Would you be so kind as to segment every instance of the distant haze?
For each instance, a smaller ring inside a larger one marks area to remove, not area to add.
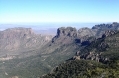
[[[57,28],[62,27],[74,27],[78,29],[83,27],[87,27],[90,28],[95,25],[97,24],[101,24],[99,23],[19,23],[17,24],[0,24],[0,29],[1,31],[6,29],[9,28],[22,27],[28,28],[32,28],[36,33],[47,34],[49,33],[55,35],[56,33]]]

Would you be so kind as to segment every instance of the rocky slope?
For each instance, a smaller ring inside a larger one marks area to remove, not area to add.
[[[96,25],[92,27],[92,30],[96,32],[96,36],[99,37],[103,36],[101,35],[105,33],[105,31],[110,30],[119,30],[119,23],[115,22],[108,24],[102,24]]]
[[[12,43],[13,45],[20,44],[17,46],[12,46],[2,49],[1,47],[1,55],[5,55],[6,54],[2,54],[4,52],[12,54],[17,54],[21,53],[20,56],[21,57],[26,57],[26,55],[34,55],[35,53],[35,56],[31,56],[26,58],[16,59],[5,61],[5,63],[1,62],[0,61],[1,68],[0,66],[1,72],[0,77],[4,76],[5,75],[3,71],[7,71],[7,73],[9,77],[16,76],[20,78],[36,78],[42,75],[47,73],[54,67],[68,59],[72,57],[74,58],[72,59],[93,59],[93,60],[97,59],[97,61],[104,60],[108,59],[109,58],[101,57],[103,59],[99,59],[100,57],[100,52],[96,52],[99,50],[108,50],[108,48],[109,48],[107,43],[103,42],[104,39],[104,42],[106,38],[112,34],[112,35],[116,33],[117,32],[110,32],[110,30],[117,30],[119,25],[118,23],[114,23],[112,24],[109,24],[101,25],[97,27],[97,25],[92,28],[93,29],[86,28],[82,28],[78,30],[76,28],[70,27],[62,27],[57,29],[57,34],[51,40],[51,37],[47,36],[48,37],[36,34],[29,29],[28,30],[30,31],[26,32],[26,30],[23,31],[18,33],[18,31],[13,31],[18,34],[16,34],[8,36],[8,38],[5,34],[6,42],[7,40],[7,39],[11,40],[11,43],[9,43],[9,40],[6,45],[6,47],[8,43],[9,45]],[[109,30],[106,34],[101,37],[101,35],[105,33],[108,29]],[[90,51],[90,47],[88,51],[89,44],[90,45],[92,49]],[[20,28],[16,28],[17,30],[22,29]],[[2,33],[6,31],[6,30],[4,31],[0,31]],[[11,28],[9,31],[10,31],[13,32]],[[3,57],[5,59],[4,57],[9,56],[7,55]],[[93,49],[94,51],[96,53],[93,53]],[[115,25],[113,27],[112,25],[114,24]],[[108,26],[110,25],[112,26],[110,27]],[[85,48],[84,50],[84,47],[86,47],[88,48]],[[17,40],[16,41],[16,42],[13,41]],[[0,42],[3,43],[3,41]],[[6,75],[5,78],[7,78]],[[3,46],[5,45],[0,45]],[[86,49],[86,53],[85,50],[85,49]],[[9,33],[11,32],[7,32]],[[2,38],[1,40],[3,40]],[[15,39],[12,39],[13,38]],[[100,39],[97,39],[98,38]],[[15,43],[17,44],[14,44]],[[27,44],[29,45],[26,45]],[[96,45],[93,45],[94,44]],[[103,47],[105,48],[102,48]],[[100,49],[101,48],[103,49]]]
[[[114,31],[113,29],[113,31],[109,30],[104,34],[103,33],[102,38],[96,39],[93,41],[88,45],[84,48],[77,52],[75,57],[74,58],[80,57],[80,59],[85,59],[94,60],[99,62],[103,62],[103,63],[112,60],[110,59],[118,58],[119,56],[118,57],[119,52],[118,51],[118,46],[119,48],[118,44],[119,38],[118,40],[119,34],[119,32],[118,31]]]
[[[40,34],[35,34],[33,30],[30,28],[10,28],[3,31],[0,31],[0,56],[2,57],[7,55],[8,56],[19,55],[26,52],[31,50],[32,51],[38,48],[40,48],[49,42],[52,38],[52,36],[48,35],[50,36],[44,36]]]
[[[93,26],[91,29],[86,27],[84,28],[82,28],[78,30],[76,28],[68,27],[67,28],[63,27],[62,27],[57,30],[57,34],[52,40],[52,42],[55,42],[60,43],[60,42],[65,44],[66,43],[70,42],[71,43],[73,41],[77,41],[79,43],[86,42],[84,41],[89,41],[90,37],[92,40],[92,36],[94,38],[101,38],[104,33],[109,30],[118,30],[119,28],[119,23],[115,22],[111,23],[113,24],[101,24]]]
[[[111,28],[113,29],[108,28],[110,29],[105,30],[105,32],[102,36],[101,38],[95,39],[92,41],[87,45],[79,50],[77,50],[76,55],[70,59],[54,68],[50,73],[41,77],[42,78],[104,78],[102,77],[107,78],[118,78],[119,76],[119,47],[118,49],[119,45],[119,31],[116,29]],[[101,32],[103,32],[102,30]]]

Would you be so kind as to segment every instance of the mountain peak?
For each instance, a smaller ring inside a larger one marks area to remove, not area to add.
[[[76,36],[76,32],[77,32],[76,28],[70,27],[65,27],[67,28],[64,27],[62,27],[60,28],[57,29],[57,34],[58,38],[60,36]]]
[[[111,23],[113,24],[101,24],[93,26],[92,29],[106,29],[104,30],[109,29],[117,30],[118,27],[119,29],[119,23],[115,22]]]
[[[0,34],[1,38],[20,38],[26,35],[30,35],[35,34],[31,28],[25,28],[19,27],[17,28],[10,28],[3,31],[2,30]]]
[[[52,36],[47,35],[35,34],[33,30],[30,28],[25,28],[20,27],[16,28],[10,28],[0,32],[0,45],[1,43],[0,48],[1,53],[0,51],[1,54],[2,52],[7,51],[2,55],[9,54],[13,54],[9,52],[19,51],[15,53],[18,54],[23,52],[30,48],[30,49],[34,49],[40,46],[43,46],[47,43],[52,39]]]

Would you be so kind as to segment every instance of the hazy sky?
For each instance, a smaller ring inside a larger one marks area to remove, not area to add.
[[[119,22],[119,0],[0,0],[0,23],[17,23],[34,22],[112,22],[114,21]]]

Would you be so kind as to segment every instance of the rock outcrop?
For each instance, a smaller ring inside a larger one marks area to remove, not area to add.
[[[119,34],[116,34],[115,36],[115,31],[113,32],[111,32],[112,27],[113,28],[118,29],[118,23],[113,23],[112,26],[107,26],[108,24],[98,26],[91,29],[87,28],[82,28],[78,30],[75,29],[77,28],[69,27],[65,28],[65,27],[58,28],[57,33],[57,34],[52,40],[52,37],[50,36],[44,36],[39,34],[35,34],[31,29],[24,28],[20,28],[8,29],[4,31],[0,31],[0,60],[5,61],[5,60],[10,60],[2,64],[1,62],[1,66],[4,66],[6,70],[8,69],[10,70],[6,72],[10,75],[14,74],[13,77],[22,77],[21,74],[15,74],[15,72],[22,72],[24,77],[28,78],[31,77],[39,77],[39,75],[45,74],[45,70],[49,70],[60,63],[72,57],[72,59],[76,61],[79,60],[83,59],[90,60],[95,60],[99,62],[104,62],[108,61],[114,57],[118,58],[119,56],[118,47],[119,49]],[[17,59],[15,60],[11,60],[9,59],[13,59],[17,57],[18,55],[24,57],[32,55],[30,58],[24,58],[21,60]],[[84,64],[84,62],[82,62],[81,66],[83,66]],[[28,77],[26,77],[26,74],[27,74],[30,76]],[[2,73],[4,70],[5,69],[1,69]],[[86,63],[85,65],[86,65],[91,63]],[[7,66],[7,64],[10,64],[10,66]],[[37,55],[33,56],[35,53]],[[27,70],[27,71],[24,71],[24,69]],[[80,64],[79,62],[78,66]],[[27,73],[25,74],[24,73],[24,72]],[[106,33],[104,32],[107,31]],[[103,36],[101,35],[104,34]],[[51,39],[51,43],[50,41]]]
[[[102,24],[93,26],[92,29],[85,27],[86,28],[82,28],[78,30],[76,28],[70,27],[65,27],[67,28],[63,27],[57,29],[57,33],[56,36],[52,39],[52,43],[53,42],[57,44],[61,44],[60,43],[64,44],[68,44],[76,42],[77,44],[81,44],[82,46],[90,44],[91,42],[98,38],[101,38],[103,34],[103,38],[105,36],[111,35],[109,34],[114,34],[116,31],[117,30],[119,29],[119,23],[114,22],[111,24]],[[112,31],[113,29],[113,33]]]
[[[85,41],[88,41],[88,38],[91,37],[95,36],[95,32],[92,30],[88,28],[82,28],[78,30],[76,28],[70,27],[64,28],[66,27],[60,27],[62,28],[58,28],[57,33],[57,34],[52,40],[52,42],[60,42],[58,43],[62,42],[60,43],[65,42],[67,42],[63,44],[65,44],[70,43],[75,41],[77,43],[81,43]]]
[[[104,35],[105,31],[112,30],[119,30],[119,23],[115,22],[111,23],[113,24],[109,23],[111,24],[102,24],[96,25],[92,27],[92,30],[95,31],[96,34],[94,35],[98,38],[101,37],[103,33]]]
[[[66,27],[60,27],[62,28],[58,28],[57,31],[57,35],[55,36],[59,37],[66,36],[73,37],[77,37],[77,32],[76,28],[69,27],[65,28]]]
[[[77,31],[76,28],[69,27],[65,28],[66,27],[62,27],[57,29],[57,34],[52,40],[52,42],[54,42],[58,44],[58,43],[67,44],[72,43],[75,37],[76,39],[77,35]]]

